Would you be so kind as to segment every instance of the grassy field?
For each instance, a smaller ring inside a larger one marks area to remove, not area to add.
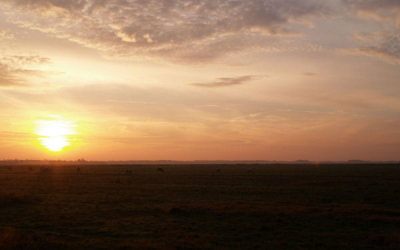
[[[0,166],[0,249],[155,249],[344,249],[400,249],[400,165],[395,165],[222,165],[190,165],[162,166],[164,173],[156,171],[160,166],[132,166],[104,165],[96,166],[84,164],[79,166],[54,165],[47,171],[42,171],[40,166]],[[131,169],[132,175],[125,175],[125,169]],[[251,173],[246,172],[249,167],[255,170]]]

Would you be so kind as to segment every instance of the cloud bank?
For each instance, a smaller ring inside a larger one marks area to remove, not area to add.
[[[349,52],[365,55],[399,63],[400,2],[396,0],[332,0],[328,1],[310,0],[250,0],[246,1],[232,0],[167,0],[163,1],[153,0],[72,0],[68,1],[52,0],[2,0],[0,4],[0,9],[8,21],[20,27],[38,30],[52,36],[68,40],[98,51],[107,58],[142,59],[159,59],[181,63],[207,63],[226,56],[245,51],[282,51],[289,50],[291,45],[302,39],[307,40],[300,31],[299,26],[315,27],[316,21],[325,18],[361,19],[365,21],[381,23],[381,32],[387,32],[373,42],[363,43],[351,49],[345,48]],[[3,28],[0,32],[0,39],[14,39],[13,35]]]
[[[329,4],[316,0],[306,0],[302,1],[292,0],[279,1],[269,0],[251,0],[247,1],[225,0],[171,0],[161,1],[151,0],[147,1],[133,0],[73,0],[69,1],[49,0],[4,0],[0,4],[9,21],[20,26],[41,31],[56,37],[63,38],[100,51],[105,55],[111,57],[127,57],[131,58],[150,57],[166,58],[166,60],[199,62],[212,60],[230,53],[256,48],[274,49],[274,40],[270,38],[294,35],[296,31],[290,25],[294,23],[308,24],[315,19],[329,15],[331,11]]]

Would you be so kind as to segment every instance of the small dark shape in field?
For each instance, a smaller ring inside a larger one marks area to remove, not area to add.
[[[77,172],[80,172],[80,168],[77,168]]]
[[[33,171],[33,168],[31,167],[28,168],[29,171]]]
[[[218,173],[221,172],[221,168],[219,168],[215,171]]]
[[[11,172],[12,168],[13,167],[8,167],[8,171],[9,169]]]
[[[157,168],[157,172],[161,172],[164,173],[164,170],[161,168]]]

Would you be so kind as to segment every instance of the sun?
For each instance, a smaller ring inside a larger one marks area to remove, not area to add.
[[[74,122],[62,119],[62,118],[57,116],[47,120],[36,120],[36,129],[35,134],[39,136],[39,140],[41,145],[50,151],[55,152],[61,152],[65,147],[70,146],[73,139],[71,136],[76,134],[76,129],[75,131],[76,126]]]

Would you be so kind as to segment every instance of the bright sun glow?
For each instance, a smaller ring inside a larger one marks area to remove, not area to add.
[[[71,121],[67,121],[59,118],[61,117],[57,117],[51,120],[38,120],[36,123],[36,130],[35,132],[39,137],[40,142],[44,147],[53,152],[60,152],[66,147],[70,145],[72,140],[71,135],[77,134],[75,129],[76,125]]]

